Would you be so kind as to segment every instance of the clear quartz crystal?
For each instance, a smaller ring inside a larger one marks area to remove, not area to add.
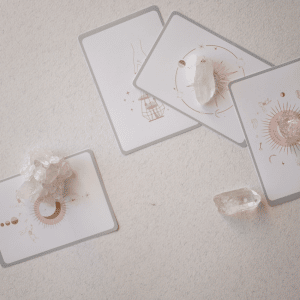
[[[199,104],[203,105],[210,101],[210,99],[214,96],[216,88],[215,83],[213,64],[213,62],[209,59],[208,59],[198,56],[197,58],[196,65],[196,69],[195,73],[194,84],[193,84],[196,96],[196,98],[199,103]]]
[[[216,195],[213,199],[220,213],[226,215],[232,215],[239,212],[253,210],[258,206],[261,201],[261,197],[254,191],[248,188],[243,188],[227,192]]]
[[[55,204],[56,201],[63,201],[63,199],[67,194],[71,180],[75,178],[76,176],[69,164],[65,159],[53,155],[51,151],[43,149],[37,148],[29,152],[21,169],[20,172],[23,176],[25,180],[22,186],[17,191],[17,198],[24,201],[28,200],[32,202],[36,201],[39,198],[43,198],[47,202],[52,202],[49,204]]]

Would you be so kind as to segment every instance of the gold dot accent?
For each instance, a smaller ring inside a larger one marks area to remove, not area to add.
[[[186,66],[186,62],[184,60],[180,60],[178,63],[178,66],[182,68]]]
[[[18,219],[16,217],[12,217],[11,219],[11,223],[15,225],[18,223]]]

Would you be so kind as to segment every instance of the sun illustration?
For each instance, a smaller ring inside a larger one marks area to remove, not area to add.
[[[224,94],[228,91],[228,85],[231,80],[230,77],[233,74],[237,73],[237,71],[230,72],[228,68],[223,64],[223,61],[219,62],[213,62],[213,67],[214,71],[213,73],[215,81],[215,86],[216,88],[215,93],[211,100],[215,101],[216,106],[218,106],[218,96],[221,96],[224,100],[225,98]]]
[[[268,118],[264,121],[264,136],[273,149],[278,149],[280,153],[282,150],[288,154],[293,152],[297,155],[296,149],[300,151],[300,112],[299,108],[295,108],[296,105],[292,106],[287,103],[280,105],[279,100],[277,105],[271,109],[271,113],[267,114]]]
[[[53,225],[57,224],[62,221],[65,215],[66,211],[66,203],[63,201],[56,201],[55,203],[55,207],[51,208],[50,206],[50,209],[51,213],[49,215],[47,212],[49,212],[49,204],[46,204],[42,198],[40,198],[35,201],[33,211],[34,209],[34,214],[36,218],[36,219],[45,225]],[[44,215],[46,212],[46,217]],[[52,210],[53,210],[54,208],[54,212]]]

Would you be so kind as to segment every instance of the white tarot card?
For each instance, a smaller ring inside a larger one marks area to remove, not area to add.
[[[239,118],[242,125],[249,148],[251,154],[268,202],[272,206],[296,199],[300,197],[300,59],[272,68],[233,82],[230,85],[230,89]]]
[[[246,147],[245,138],[232,102],[228,88],[228,83],[233,80],[269,68],[271,64],[188,18],[177,12],[173,12],[136,77],[134,81],[134,85],[149,94],[189,116],[241,146]],[[212,66],[210,74],[215,84],[214,94],[210,101],[204,105],[199,104],[196,97],[194,85],[194,80],[196,68],[195,63],[198,57],[211,61]]]
[[[153,6],[146,9],[86,33],[79,36],[79,41],[91,73],[101,98],[111,125],[122,153],[127,154],[200,126],[200,124],[157,100],[157,99],[135,88],[132,83],[134,78],[163,27],[163,20],[157,7]]]
[[[68,157],[67,160],[70,164],[72,169],[77,173],[76,188],[74,193],[69,196],[61,205],[57,201],[56,208],[42,203],[34,203],[26,205],[16,199],[16,190],[23,184],[23,178],[20,174],[0,181],[0,264],[5,267],[42,255],[51,251],[75,244],[83,240],[112,232],[118,229],[118,225],[112,209],[99,172],[93,152],[90,150],[86,150]]]

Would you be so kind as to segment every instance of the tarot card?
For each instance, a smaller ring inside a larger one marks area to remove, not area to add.
[[[135,88],[132,83],[135,75],[139,70],[149,51],[163,27],[163,20],[157,7],[153,6],[146,9],[81,35],[79,39],[82,49],[111,125],[122,153],[127,154],[200,126],[199,122],[192,120],[146,93]]]
[[[151,50],[146,60],[134,80],[134,85],[147,93],[189,116],[241,146],[246,146],[245,138],[232,102],[228,88],[228,82],[269,68],[271,64],[230,41],[177,12],[173,12],[164,28]],[[196,95],[196,86],[202,88],[201,84],[195,79],[197,58],[202,57],[201,62],[210,62],[211,69],[209,73],[214,85],[208,103],[204,105],[199,104]]]
[[[235,81],[230,84],[230,88],[235,106],[237,110],[252,157],[268,202],[272,206],[296,199],[300,197],[300,91],[300,59],[263,71]]]
[[[5,267],[28,260],[55,250],[61,249],[87,239],[112,232],[118,229],[118,225],[111,206],[94,156],[92,150],[86,150],[68,157],[67,160],[78,177],[76,181],[76,192],[67,196],[68,198],[61,202],[57,202],[55,207],[50,206],[45,203],[37,201],[34,203],[26,205],[16,198],[16,190],[21,186],[24,181],[22,176],[18,175],[11,177],[0,182],[1,207],[0,214],[0,264]]]

